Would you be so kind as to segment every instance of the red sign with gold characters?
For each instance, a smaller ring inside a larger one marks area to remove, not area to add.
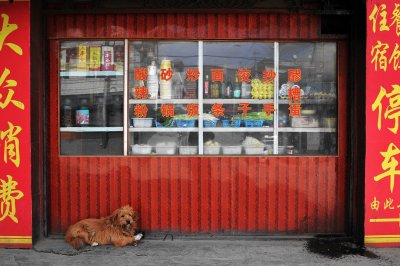
[[[399,125],[400,109],[400,80],[399,69],[400,51],[399,47],[400,37],[400,1],[378,0],[368,0],[367,5],[367,33],[366,56],[367,73],[366,90],[366,131],[365,212],[365,241],[366,245],[390,246],[400,246],[400,137]]]
[[[0,1],[0,118],[0,235],[0,247],[32,247],[32,214],[31,191],[30,110],[30,7],[29,1]]]

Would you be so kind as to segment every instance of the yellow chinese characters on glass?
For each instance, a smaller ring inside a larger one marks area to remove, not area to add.
[[[0,179],[0,221],[2,221],[8,217],[17,224],[19,219],[16,217],[16,201],[20,199],[24,196],[23,192],[17,189],[18,182],[13,180],[12,176],[7,175],[7,180]]]
[[[17,86],[17,82],[16,81],[11,79],[7,79],[8,75],[11,73],[9,69],[5,68],[1,76],[0,77],[0,109],[4,109],[5,108],[11,103],[13,104],[20,109],[24,110],[24,105],[22,102],[12,99],[15,92],[14,90],[9,87],[13,87]],[[7,94],[3,93],[3,90],[7,90]]]
[[[394,126],[388,129],[396,135],[398,130],[398,125],[400,114],[400,85],[392,85],[392,90],[389,94],[383,86],[380,87],[380,91],[377,97],[372,105],[372,110],[374,111],[378,109],[378,119],[377,126],[379,130],[381,130],[382,120],[382,100],[386,97],[389,101],[384,113],[384,118],[387,119],[394,120]]]
[[[396,156],[400,154],[400,150],[399,149],[395,144],[391,143],[390,144],[386,152],[380,152],[380,153],[384,158],[383,162],[381,163],[381,167],[384,172],[374,177],[374,181],[378,182],[387,177],[389,177],[390,187],[390,192],[393,193],[396,175],[400,175],[400,170],[397,169],[398,164],[399,164],[395,157]]]
[[[9,24],[9,16],[6,14],[1,14],[2,22],[2,24],[0,34],[0,50],[1,52],[4,45],[5,45],[12,49],[13,51],[19,55],[23,54],[22,48],[18,45],[10,42],[5,42],[7,37],[14,31],[18,29],[18,25],[16,24]]]
[[[5,143],[4,148],[4,162],[7,163],[9,159],[16,167],[19,167],[20,163],[20,157],[19,140],[16,136],[19,134],[22,129],[22,128],[18,126],[14,126],[11,122],[8,122],[9,127],[8,130],[4,131],[0,131],[0,138],[1,140],[5,140],[4,143]]]

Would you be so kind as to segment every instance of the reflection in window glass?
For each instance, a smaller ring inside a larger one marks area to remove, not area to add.
[[[279,123],[278,134],[279,144],[279,154],[294,154],[333,155],[337,154],[337,74],[336,43],[279,43]],[[299,97],[295,97],[297,92],[299,92]]]
[[[123,79],[124,57],[124,41],[67,41],[61,43],[60,52],[60,125],[61,135],[60,150],[62,155],[100,155],[123,154]]]

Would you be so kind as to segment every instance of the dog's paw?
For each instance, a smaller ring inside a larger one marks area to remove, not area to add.
[[[93,242],[91,245],[92,247],[100,245],[96,242]]]
[[[136,235],[135,234],[134,238],[137,242],[138,241],[142,239],[143,235],[144,234],[140,233]]]

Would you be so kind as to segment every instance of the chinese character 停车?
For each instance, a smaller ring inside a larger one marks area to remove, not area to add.
[[[7,217],[11,218],[15,223],[18,223],[18,219],[16,216],[16,200],[17,200],[21,199],[24,195],[22,191],[16,189],[18,182],[13,180],[11,175],[7,175],[8,181],[2,180],[0,179],[1,184],[0,185],[0,221],[4,220]]]
[[[9,34],[18,29],[18,25],[16,24],[9,24],[9,16],[6,14],[1,14],[2,19],[3,17],[3,22],[2,27],[0,33],[0,51],[2,51],[3,45],[5,45],[9,47],[16,53],[19,55],[22,55],[23,53],[22,49],[19,45],[12,43],[5,43],[5,40]]]
[[[4,131],[0,131],[0,139],[2,140],[7,139],[5,140],[4,151],[4,162],[7,163],[9,159],[12,163],[13,162],[16,167],[19,167],[20,163],[20,159],[19,140],[16,136],[17,135],[21,132],[22,128],[19,126],[15,126],[10,122],[8,122],[8,126],[9,126],[8,130]]]
[[[148,109],[146,105],[144,104],[138,104],[134,106],[134,116],[138,118],[146,118],[147,116]]]
[[[246,68],[247,69],[243,69],[239,68],[237,72],[238,81],[241,82],[250,82],[251,71],[250,70]]]
[[[385,120],[386,118],[393,119],[394,121],[394,127],[388,129],[393,133],[397,134],[398,129],[398,125],[400,114],[400,85],[392,85],[392,92],[388,93],[387,93],[385,88],[381,86],[380,91],[377,97],[372,105],[372,110],[375,111],[378,107],[378,124],[377,126],[380,131],[381,128],[382,104],[382,100],[386,95],[386,98],[389,98],[389,104],[386,108],[384,115]]]
[[[400,151],[396,145],[392,143],[391,142],[386,152],[381,152],[381,154],[384,158],[383,162],[381,164],[382,170],[386,171],[374,177],[374,181],[376,181],[377,182],[386,177],[390,177],[390,189],[391,193],[393,193],[395,178],[396,175],[400,175],[400,170],[396,170],[397,165],[398,167],[398,161],[393,157],[395,156],[399,154],[400,154]]]
[[[199,79],[200,73],[198,69],[196,68],[194,69],[188,68],[186,74],[186,79],[189,81],[197,81]]]
[[[10,80],[6,80],[7,76],[10,74],[10,70],[6,68],[5,69],[0,78],[0,89],[5,88],[9,88],[7,93],[7,94],[4,99],[4,94],[0,93],[0,108],[3,109],[8,106],[10,102],[14,104],[17,107],[23,110],[24,110],[24,105],[21,101],[13,100],[12,98],[14,94],[15,93],[13,89],[11,89],[8,87],[13,87],[17,86],[17,82],[14,80],[8,79]],[[4,82],[6,82],[6,83],[3,87]]]
[[[212,105],[211,111],[214,116],[224,116],[224,112],[225,108],[222,107],[223,105],[224,104],[216,103]]]

